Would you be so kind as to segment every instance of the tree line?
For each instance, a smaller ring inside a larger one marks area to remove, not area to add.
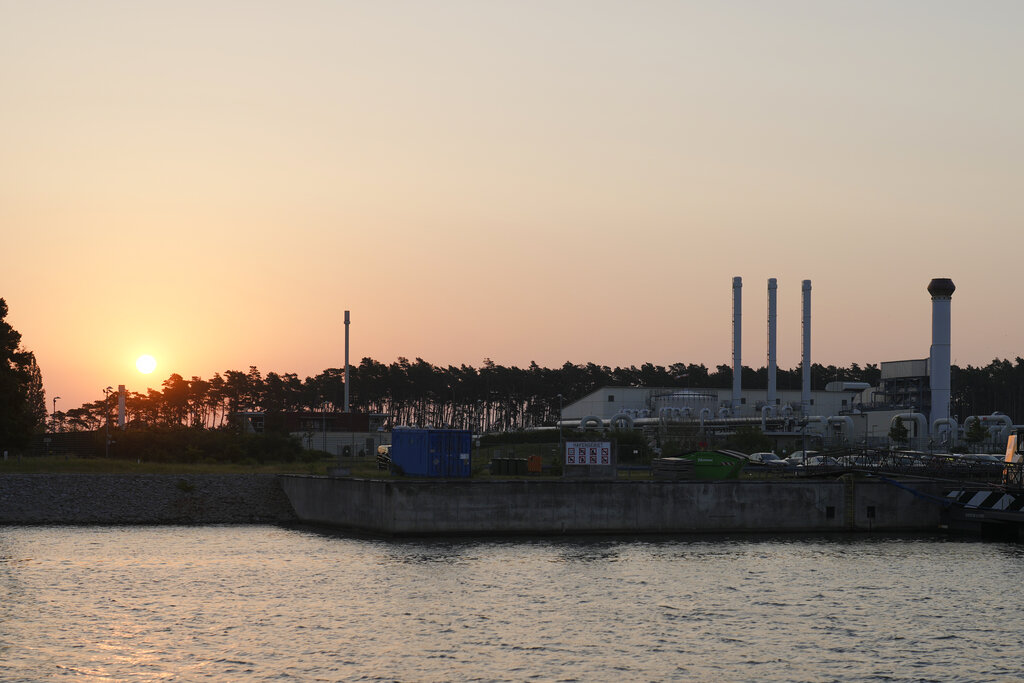
[[[367,357],[350,369],[350,406],[353,411],[389,415],[392,423],[458,427],[489,431],[508,431],[553,424],[564,406],[603,386],[658,387],[700,389],[732,386],[732,366],[721,365],[712,370],[703,365],[677,363],[665,366],[648,363],[637,366],[619,367],[566,363],[558,368],[544,368],[533,362],[526,368],[502,366],[488,359],[478,368],[467,365],[436,366],[418,357],[413,362],[401,357],[388,365]],[[253,365],[246,372],[230,370],[207,379],[171,374],[159,390],[151,389],[145,394],[130,391],[126,397],[126,419],[129,424],[156,426],[185,426],[211,429],[225,426],[234,412],[251,411],[274,413],[297,411],[339,411],[344,409],[344,369],[330,368],[313,377],[300,378],[294,373],[261,372]],[[53,427],[58,431],[96,430],[117,413],[117,395],[112,394],[76,408],[54,414]],[[841,367],[814,365],[811,373],[812,387],[821,388],[829,381],[863,381],[877,384],[879,373],[877,365]],[[801,368],[777,371],[777,385],[780,390],[800,390]],[[767,368],[743,368],[743,387],[767,388]]]
[[[367,357],[350,368],[350,406],[353,411],[388,415],[392,423],[458,427],[487,431],[509,431],[553,424],[564,406],[603,386],[658,387],[685,389],[728,388],[732,383],[732,367],[677,363],[665,366],[650,363],[612,368],[591,363],[546,368],[532,362],[527,368],[503,366],[486,359],[480,367],[431,364],[419,357],[412,361],[401,357],[388,365]],[[261,372],[253,365],[246,372],[230,370],[207,379],[172,374],[161,386],[146,393],[129,392],[126,398],[126,420],[133,425],[216,429],[229,424],[231,414],[244,411],[287,412],[344,410],[344,369],[331,367],[313,377],[300,378],[296,373]],[[961,418],[1001,411],[1018,423],[1024,415],[1024,358],[994,360],[985,367],[952,367],[952,413]],[[117,395],[112,394],[76,408],[54,414],[51,427],[57,431],[83,431],[96,429],[117,414]],[[831,381],[865,382],[876,387],[881,379],[878,364],[853,364],[847,367],[811,365],[811,389],[821,390]],[[777,370],[778,390],[799,390],[802,382],[801,367]],[[751,389],[767,389],[767,368],[743,368],[742,386]]]

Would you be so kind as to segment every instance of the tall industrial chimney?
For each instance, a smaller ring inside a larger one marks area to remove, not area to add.
[[[810,413],[811,400],[810,396],[811,374],[811,280],[803,280],[802,285],[802,381],[801,402],[802,414],[807,417]]]
[[[126,415],[126,388],[123,384],[118,386],[118,428],[122,429],[125,427]]]
[[[349,371],[349,337],[350,313],[347,309],[344,313],[345,337],[345,360],[344,383],[344,405],[343,412],[347,413],[350,412],[350,390]]]
[[[932,299],[932,342],[930,350],[929,365],[931,396],[931,426],[937,419],[949,418],[951,390],[951,298],[955,290],[955,285],[950,278],[935,278],[928,284],[928,291]]]
[[[776,410],[777,380],[777,358],[776,354],[777,348],[776,340],[777,296],[777,282],[776,278],[769,278],[768,283],[768,311],[767,318],[768,322],[767,363],[767,402],[774,416]]]
[[[734,415],[739,411],[741,403],[741,394],[742,364],[741,360],[742,312],[742,277],[733,277],[733,380],[731,408]]]

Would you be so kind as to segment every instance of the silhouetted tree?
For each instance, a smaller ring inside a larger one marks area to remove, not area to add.
[[[612,369],[592,363],[545,368],[532,361],[527,368],[507,367],[485,358],[480,368],[467,365],[435,366],[419,357],[412,361],[402,357],[387,365],[366,357],[350,371],[352,410],[386,414],[393,424],[468,427],[489,431],[514,430],[554,423],[558,416],[559,403],[567,405],[603,386],[706,388],[730,389],[733,367],[723,364],[711,371],[704,365],[675,363],[666,367],[649,363]],[[301,381],[294,373],[262,375],[254,365],[245,372],[230,370],[215,374],[209,381],[194,376],[187,381],[175,373],[162,386],[162,391],[150,390],[148,395],[129,394],[127,404],[130,424],[222,428],[232,412],[247,410],[278,412],[344,408],[344,369],[331,368]],[[1024,409],[1024,359],[1013,362],[996,360],[984,367],[952,368],[953,415],[986,415],[1000,409],[1020,423]],[[831,381],[861,381],[876,386],[881,376],[878,365],[845,367],[812,365],[811,389],[822,390]],[[116,407],[115,398],[100,400],[60,414],[61,429],[95,429]],[[803,370],[799,367],[778,370],[777,385],[780,390],[800,390]],[[767,388],[767,368],[743,368],[743,388]]]
[[[897,416],[893,421],[888,436],[894,442],[898,444],[905,443],[909,437],[909,431],[901,417]]]
[[[5,319],[9,310],[6,301],[0,297],[0,448],[22,449],[27,447],[33,433],[43,429],[47,415],[41,375],[33,353],[22,348],[20,335]]]

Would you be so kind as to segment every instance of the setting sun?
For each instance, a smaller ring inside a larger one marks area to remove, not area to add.
[[[144,374],[150,374],[155,370],[157,363],[155,358],[150,355],[141,355],[136,362],[136,366],[139,371]]]

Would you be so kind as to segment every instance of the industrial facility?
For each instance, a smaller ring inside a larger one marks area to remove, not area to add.
[[[892,425],[899,419],[908,429],[907,447],[925,450],[948,450],[961,441],[964,429],[974,419],[986,426],[994,442],[1004,442],[1013,427],[1008,415],[968,416],[961,425],[950,413],[951,301],[956,285],[948,278],[933,279],[927,287],[932,303],[932,342],[928,358],[882,362],[879,386],[858,382],[831,382],[823,390],[811,391],[811,280],[802,281],[801,353],[801,391],[781,391],[776,388],[777,364],[777,279],[767,281],[768,330],[767,389],[745,389],[742,385],[742,278],[732,278],[732,320],[733,380],[731,388],[685,389],[666,387],[603,387],[562,409],[562,427],[661,430],[688,428],[707,435],[726,435],[742,427],[756,427],[780,446],[810,442],[814,447],[887,446]]]
[[[817,390],[811,390],[812,344],[812,281],[801,282],[800,390],[777,388],[777,278],[767,279],[767,382],[756,388],[742,386],[743,306],[743,278],[735,276],[732,280],[732,387],[705,388],[604,386],[561,408],[557,427],[588,430],[640,430],[653,446],[668,440],[712,443],[735,434],[741,429],[759,430],[780,453],[795,450],[849,448],[889,448],[894,425],[901,423],[907,434],[900,445],[908,449],[937,452],[951,451],[963,441],[967,429],[975,421],[985,428],[990,444],[1004,444],[1014,427],[1010,418],[1002,414],[962,416],[951,415],[951,304],[955,286],[949,278],[935,278],[928,285],[932,311],[931,346],[927,357],[880,362],[880,379],[874,386],[864,382],[834,381]],[[289,415],[291,432],[301,438],[305,446],[333,453],[374,453],[379,445],[391,443],[391,415],[369,414],[354,422],[349,411],[349,312],[345,310],[345,394],[342,414],[308,413]],[[242,413],[247,431],[262,431],[262,413]]]

